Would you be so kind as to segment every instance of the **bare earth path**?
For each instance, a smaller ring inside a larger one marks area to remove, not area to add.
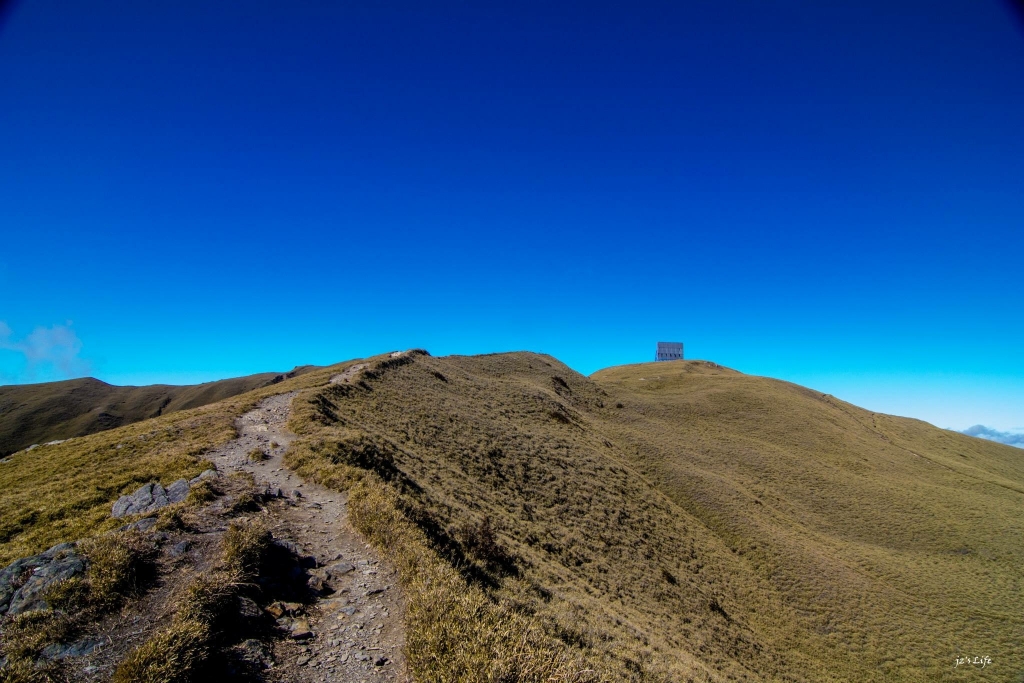
[[[273,491],[280,489],[284,496],[269,503],[270,521],[275,538],[294,543],[299,553],[316,557],[318,567],[325,567],[335,592],[311,605],[296,620],[307,619],[313,638],[281,641],[276,648],[277,665],[268,674],[279,681],[348,683],[366,681],[406,681],[402,622],[403,602],[394,572],[383,565],[376,553],[349,524],[347,516],[347,495],[303,480],[283,466],[282,456],[295,437],[286,427],[294,392],[270,397],[236,421],[239,437],[207,455],[223,473],[248,472],[255,477],[257,484]],[[336,383],[350,381],[362,366],[354,366],[331,380]],[[248,453],[258,448],[269,454],[267,461],[251,462]]]

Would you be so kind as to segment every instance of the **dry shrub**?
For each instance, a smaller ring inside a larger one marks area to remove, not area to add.
[[[193,679],[204,661],[209,655],[210,628],[205,622],[189,619],[177,620],[166,630],[154,636],[141,646],[133,651],[121,662],[112,678],[112,683],[184,683]]]
[[[262,520],[242,520],[232,522],[223,539],[223,560],[229,571],[236,573],[241,577],[250,578],[257,574],[261,565],[272,542],[272,534]]]
[[[154,542],[137,532],[129,532],[111,534],[83,541],[80,546],[89,563],[89,599],[92,603],[109,607],[116,605],[125,598],[138,593],[152,575],[157,548]]]
[[[223,625],[230,622],[230,611],[241,587],[258,575],[272,540],[272,535],[261,520],[232,522],[222,541],[221,566],[211,573],[198,577],[188,586],[178,604],[171,626],[155,635],[125,658],[115,673],[111,683],[186,683],[194,679],[211,654]]]
[[[190,506],[202,506],[216,498],[219,492],[209,480],[202,480],[192,486],[186,499],[186,504]]]

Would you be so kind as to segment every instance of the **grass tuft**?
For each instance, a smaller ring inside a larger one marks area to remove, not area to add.
[[[261,520],[233,522],[223,537],[221,561],[214,571],[197,578],[188,586],[178,601],[171,626],[155,634],[128,655],[117,668],[111,683],[187,683],[194,680],[205,669],[226,625],[233,621],[233,610],[237,608],[235,599],[244,586],[257,578],[273,537]]]
[[[174,622],[169,628],[153,637],[132,652],[120,663],[111,679],[112,683],[184,683],[194,680],[210,655],[210,628],[203,620],[183,619]]]

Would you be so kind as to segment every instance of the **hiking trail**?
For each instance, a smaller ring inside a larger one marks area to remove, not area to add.
[[[395,572],[380,561],[379,555],[348,522],[346,494],[302,479],[283,465],[282,457],[296,436],[286,429],[292,401],[298,391],[269,397],[236,420],[237,438],[206,455],[222,473],[247,472],[253,475],[258,486],[281,494],[268,504],[270,527],[276,539],[292,543],[299,554],[316,557],[317,567],[326,568],[334,593],[307,606],[306,614],[295,618],[291,638],[278,641],[275,647],[276,666],[267,672],[271,680],[311,683],[352,683],[368,681],[408,682],[404,656],[403,599]],[[351,382],[366,365],[358,363],[330,379],[333,384]],[[249,454],[256,449],[264,450],[268,459],[251,462]],[[303,631],[313,634],[304,638]]]

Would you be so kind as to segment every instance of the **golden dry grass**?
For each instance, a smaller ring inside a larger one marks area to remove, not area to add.
[[[134,597],[152,575],[150,571],[157,550],[153,541],[134,531],[110,533],[84,541],[78,549],[87,561],[88,568],[84,577],[76,577],[62,581],[50,587],[44,597],[51,609],[30,611],[4,619],[0,633],[0,655],[7,659],[7,665],[0,670],[0,681],[32,681],[36,682],[65,680],[60,662],[35,662],[44,647],[73,639],[83,627],[122,605],[126,599]]]
[[[421,593],[440,605],[457,595],[480,595],[499,618],[521,615],[567,654],[613,680],[933,680],[963,676],[952,667],[964,649],[1002,656],[1005,669],[969,672],[979,679],[1016,675],[1021,669],[1019,572],[1021,459],[1018,451],[935,429],[922,423],[876,415],[803,388],[695,362],[609,369],[588,380],[548,357],[529,354],[502,355],[435,359],[423,355],[377,361],[355,385],[314,389],[297,400],[292,427],[305,435],[289,456],[302,473],[353,491],[353,517],[360,520],[363,493],[384,486],[366,519],[399,511],[434,559],[409,563],[402,555],[412,541],[379,538],[374,529],[394,524],[357,522],[404,570],[413,606]],[[423,652],[447,661],[418,670],[421,681],[472,655],[445,646],[444,625],[417,617],[414,608],[409,619],[410,661],[417,662],[412,643],[423,637]],[[432,562],[457,570],[461,584],[417,580]],[[485,524],[493,543],[479,542]]]
[[[207,661],[216,648],[216,642],[225,622],[230,619],[233,600],[241,587],[256,577],[272,540],[272,535],[261,520],[239,520],[232,523],[222,539],[222,549],[220,561],[213,571],[198,577],[189,585],[175,605],[175,613],[170,625],[154,634],[144,643],[129,653],[118,666],[112,678],[112,683],[185,683],[195,680],[205,680],[201,674]]]
[[[819,677],[830,677],[830,662],[846,657],[859,667],[861,680],[1018,680],[1024,671],[1024,599],[1019,584],[1024,558],[1024,485],[1024,452],[940,429],[919,421],[873,413],[803,387],[695,362],[649,364],[613,368],[596,373],[592,379],[625,407],[603,423],[630,463],[678,505],[700,519],[794,608],[795,623],[810,635],[806,646],[820,653]],[[956,656],[993,656],[996,668],[953,671]]]
[[[207,406],[178,412],[119,428],[69,440],[60,444],[16,453],[0,466],[0,567],[14,559],[41,551],[59,542],[75,540],[116,528],[125,522],[110,518],[111,504],[122,494],[130,493],[148,481],[157,480],[167,484],[181,477],[193,477],[205,468],[204,452],[235,437],[234,419],[267,396],[325,383],[338,368],[325,368]]]
[[[398,570],[407,598],[407,655],[412,671],[420,681],[844,681],[1019,680],[1024,671],[1022,598],[1024,457],[1015,449],[936,429],[920,422],[871,413],[809,389],[694,361],[609,368],[587,379],[547,356],[523,353],[439,359],[420,354],[370,359],[370,367],[349,385],[327,385],[338,366],[210,406],[20,455],[0,468],[0,553],[7,559],[105,529],[111,501],[154,477],[165,482],[200,470],[204,448],[233,437],[232,420],[265,395],[300,388],[289,425],[299,436],[285,460],[303,476],[348,492],[351,520]],[[208,637],[197,625],[225,591],[220,581],[196,586],[171,629],[125,664],[120,680],[172,681],[152,659],[169,645],[181,644],[180,671],[201,660]],[[987,669],[953,669],[956,656],[991,656]]]

